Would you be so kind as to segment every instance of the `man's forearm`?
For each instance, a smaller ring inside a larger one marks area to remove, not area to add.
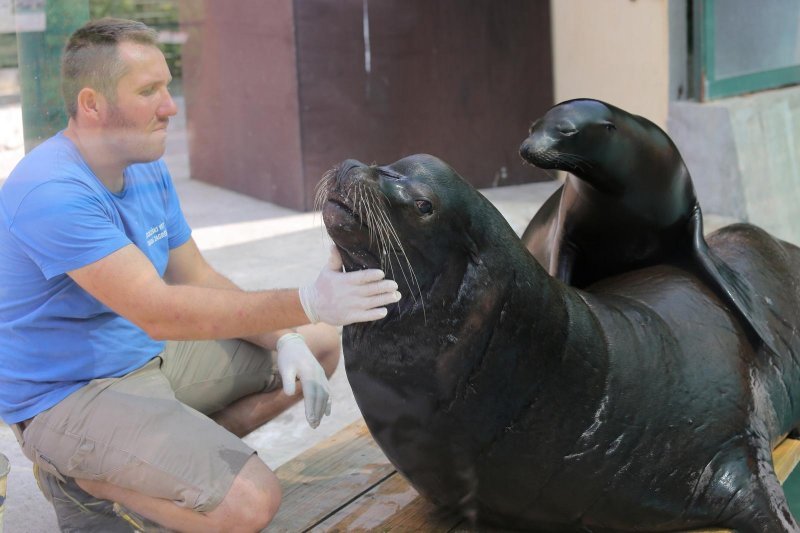
[[[231,280],[209,266],[204,273],[202,279],[194,280],[194,285],[203,287],[234,290],[243,290]],[[282,329],[274,331],[268,331],[252,335],[239,337],[247,341],[271,350],[276,350],[277,340],[284,334],[294,331],[294,328],[290,329]]]
[[[139,324],[152,338],[165,340],[243,338],[273,349],[277,336],[264,334],[292,328],[309,322],[300,302],[296,289],[280,289],[265,291],[242,291],[230,282],[226,287],[202,287],[186,285],[164,286],[163,294],[158,295],[159,303],[153,307],[157,312],[148,316]]]

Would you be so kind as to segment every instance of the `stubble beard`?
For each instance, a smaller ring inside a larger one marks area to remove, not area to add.
[[[152,132],[145,132],[132,120],[125,116],[121,109],[115,104],[111,102],[106,127],[111,133],[114,143],[120,151],[120,155],[124,157],[130,164],[152,162],[162,157],[165,151],[165,134],[160,142],[155,139]]]

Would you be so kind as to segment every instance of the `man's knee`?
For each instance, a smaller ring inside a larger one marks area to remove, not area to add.
[[[245,465],[234,481],[230,489],[219,505],[214,509],[207,513],[207,517],[223,528],[232,524],[236,524],[243,530],[261,530],[269,524],[277,512],[281,502],[281,493],[280,482],[275,475],[257,456],[253,456]]]

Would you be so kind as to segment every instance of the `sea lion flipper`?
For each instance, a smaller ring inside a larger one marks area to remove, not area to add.
[[[524,245],[545,269],[549,269],[551,255],[553,248],[553,231],[557,229],[559,208],[564,187],[563,184],[546,200],[535,214],[521,236],[521,240]]]
[[[557,247],[553,252],[549,269],[550,274],[568,285],[573,283],[573,271],[576,261],[577,251],[575,246],[570,242],[563,239],[563,236],[558,243]]]
[[[710,250],[703,235],[702,213],[699,204],[694,210],[689,223],[689,228],[692,235],[693,252],[697,262],[716,291],[734,310],[744,322],[747,327],[773,352],[777,352],[776,345],[776,340],[769,326],[769,322],[765,315],[766,309],[757,303],[757,292],[747,280],[731,268],[720,258]]]

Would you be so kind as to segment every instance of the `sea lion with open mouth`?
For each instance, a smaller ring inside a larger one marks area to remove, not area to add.
[[[521,143],[520,154],[524,160],[540,168],[561,170],[569,172],[563,185],[543,204],[522,235],[522,241],[548,272],[569,284],[582,288],[603,278],[630,270],[660,263],[671,263],[694,269],[739,316],[754,335],[754,341],[763,341],[772,349],[777,348],[766,316],[773,311],[759,293],[709,249],[704,238],[702,214],[688,170],[678,150],[668,135],[651,121],[598,100],[576,99],[557,104],[531,126],[529,136]]]
[[[348,159],[321,181],[318,197],[327,231],[339,248],[346,270],[381,267],[397,282],[405,297],[382,320],[344,327],[343,346],[347,375],[368,428],[388,458],[424,497],[480,523],[537,530],[610,531],[664,531],[721,525],[743,531],[798,531],[772,467],[771,450],[800,420],[800,316],[800,249],[749,225],[728,226],[709,237],[709,247],[771,301],[776,313],[769,326],[780,343],[775,354],[749,342],[741,324],[714,291],[693,272],[668,264],[628,272],[580,291],[550,276],[534,259],[499,212],[445,163],[429,155],[414,155],[387,166],[368,166]]]

